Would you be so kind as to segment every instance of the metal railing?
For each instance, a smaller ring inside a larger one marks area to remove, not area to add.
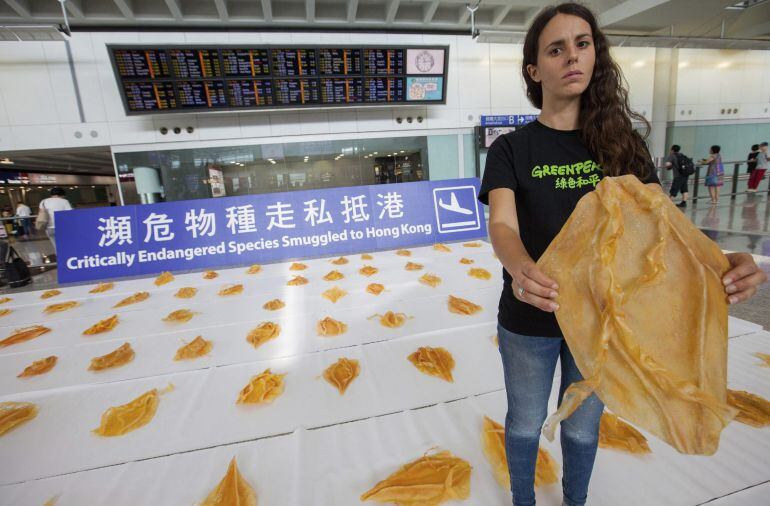
[[[741,183],[749,179],[750,175],[746,170],[747,161],[744,160],[740,161],[726,161],[722,163],[726,169],[730,166],[734,167],[731,174],[728,170],[725,170],[724,183],[719,192],[719,196],[729,196],[733,201],[738,195],[747,194],[747,183],[744,187]],[[705,173],[704,169],[708,169],[706,164],[695,164],[695,173],[689,177],[688,181],[689,191],[689,196],[692,201],[697,201],[698,198],[710,198],[705,186]],[[663,178],[667,173],[672,175],[672,171],[667,170],[663,165],[657,168],[659,178],[664,189],[667,193],[673,181],[673,175],[667,178]],[[765,189],[758,189],[757,193],[770,193],[767,182],[762,181],[759,185]]]

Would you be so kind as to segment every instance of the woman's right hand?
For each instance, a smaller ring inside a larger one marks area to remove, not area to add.
[[[555,301],[558,296],[558,284],[542,272],[532,260],[528,260],[519,264],[519,268],[514,272],[510,272],[513,279],[512,287],[515,297],[521,301],[527,303],[547,312],[553,312],[560,307]]]

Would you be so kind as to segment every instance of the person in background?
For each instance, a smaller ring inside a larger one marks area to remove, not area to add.
[[[680,146],[675,144],[671,146],[669,155],[666,157],[665,164],[666,169],[673,171],[673,179],[670,191],[670,197],[672,202],[680,191],[682,195],[682,201],[676,207],[686,207],[688,198],[688,176],[682,174],[680,170]]]
[[[723,186],[723,177],[724,171],[720,152],[722,148],[718,145],[714,145],[710,147],[709,156],[699,162],[699,163],[708,165],[705,183],[709,190],[712,204],[717,204],[719,196],[719,187]]]
[[[65,193],[64,189],[59,187],[55,187],[50,190],[51,197],[41,200],[39,207],[39,212],[44,212],[47,216],[46,234],[53,245],[54,251],[56,253],[55,232],[55,213],[59,211],[70,210],[72,209],[70,202],[64,197]]]
[[[747,157],[747,172],[750,176],[756,168],[757,163],[756,159],[759,152],[759,144],[755,144],[751,146],[751,149]]]
[[[24,202],[20,201],[17,205],[16,210],[16,216],[19,220],[24,235],[28,238],[32,236],[33,229],[32,225],[31,214],[31,210]]]
[[[758,147],[759,149],[755,157],[755,168],[751,173],[748,185],[748,192],[755,192],[763,179],[769,164],[768,146],[768,142],[762,142]],[[752,151],[755,146],[752,146]]]

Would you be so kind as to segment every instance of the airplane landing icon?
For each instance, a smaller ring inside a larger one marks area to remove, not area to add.
[[[472,210],[461,207],[458,203],[457,198],[454,192],[452,191],[449,204],[444,203],[442,199],[439,198],[439,206],[447,210],[467,215],[473,214]]]

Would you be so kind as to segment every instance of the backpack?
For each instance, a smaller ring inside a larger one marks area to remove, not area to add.
[[[18,254],[13,247],[10,247],[8,257],[5,264],[5,275],[9,285],[12,289],[26,285],[31,282],[31,273],[26,263]]]
[[[692,159],[680,153],[677,154],[677,159],[679,167],[679,171],[682,176],[689,176],[695,173],[695,168],[694,163]]]

